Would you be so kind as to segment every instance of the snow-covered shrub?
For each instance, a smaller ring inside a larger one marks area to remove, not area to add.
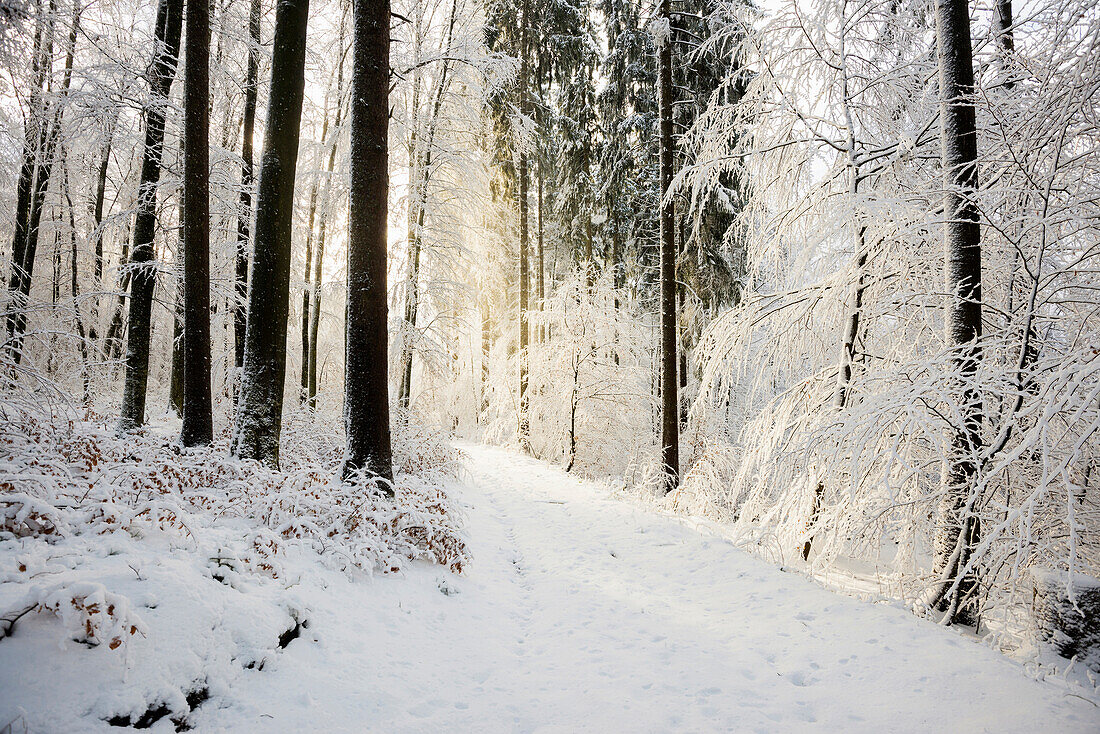
[[[468,559],[456,509],[445,488],[458,477],[460,456],[439,432],[416,427],[400,432],[395,443],[395,497],[390,499],[377,492],[370,476],[341,481],[342,437],[328,422],[299,417],[290,421],[282,471],[230,456],[224,437],[212,447],[188,450],[153,431],[141,431],[119,438],[103,419],[69,420],[27,414],[22,421],[0,423],[0,550],[8,540],[12,551],[37,543],[120,534],[139,540],[148,536],[166,537],[201,545],[212,523],[243,520],[249,528],[229,562],[235,572],[280,578],[282,558],[293,548],[318,553],[326,564],[343,571],[396,572],[411,560],[423,559],[460,572]],[[144,628],[123,598],[95,585],[30,587],[25,605],[60,615],[68,627],[81,626],[87,640],[114,648]],[[30,576],[17,574],[10,580],[28,584]]]
[[[112,650],[119,649],[131,636],[147,633],[147,628],[139,616],[134,613],[129,599],[122,595],[109,592],[103,585],[91,582],[76,582],[32,587],[24,603],[38,611],[47,611],[56,614],[75,639],[92,645],[105,644]]]
[[[1006,48],[985,12],[976,24],[978,171],[983,263],[981,360],[975,375],[964,376],[944,337],[944,249],[935,38],[922,18],[924,6],[853,7],[825,1],[780,3],[766,17],[737,3],[721,3],[726,38],[741,44],[738,64],[683,142],[698,153],[678,181],[691,201],[702,200],[729,175],[748,181],[748,199],[736,235],[747,237],[749,269],[744,300],[711,322],[695,350],[702,379],[684,438],[687,461],[682,486],[670,499],[675,506],[728,520],[740,541],[788,564],[808,555],[811,570],[843,579],[861,575],[926,612],[925,594],[943,580],[934,558],[945,465],[960,453],[952,444],[967,412],[960,395],[975,394],[982,415],[979,446],[967,459],[976,467],[964,511],[981,529],[966,568],[978,578],[982,627],[1015,645],[1028,625],[1025,575],[1029,568],[1051,569],[1067,580],[1100,574],[1100,500],[1096,479],[1100,458],[1100,361],[1096,303],[1098,246],[1095,41],[1100,21],[1091,3],[1069,2],[1014,19],[1015,45]]]
[[[621,475],[632,462],[655,453],[654,440],[655,395],[652,380],[656,339],[655,323],[625,288],[614,289],[609,271],[590,283],[579,269],[556,288],[539,309],[529,313],[531,339],[527,350],[530,445],[533,455],[591,475]],[[508,345],[504,340],[497,348],[501,368],[492,370],[486,398],[486,439],[502,443],[515,442],[518,423],[518,352],[507,353]]]

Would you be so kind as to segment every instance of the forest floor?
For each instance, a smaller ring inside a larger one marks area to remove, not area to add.
[[[288,585],[243,580],[236,590],[206,579],[210,593],[197,589],[184,565],[159,567],[165,557],[120,566],[117,584],[157,584],[156,595],[189,599],[190,607],[138,658],[58,639],[57,620],[34,614],[12,638],[0,642],[0,731],[12,720],[14,731],[117,731],[105,719],[129,709],[134,722],[145,705],[186,695],[189,680],[203,683],[186,721],[195,731],[440,732],[692,731],[1093,732],[1100,730],[1100,708],[1079,688],[1059,680],[1036,681],[1018,664],[964,633],[919,619],[897,604],[858,602],[740,551],[718,535],[612,496],[607,489],[502,449],[467,446],[467,478],[453,491],[464,510],[472,561],[461,576],[419,562],[398,576],[352,579],[305,557],[284,561]],[[309,621],[286,641],[288,598],[293,598],[292,617]],[[174,731],[164,717],[151,730]]]

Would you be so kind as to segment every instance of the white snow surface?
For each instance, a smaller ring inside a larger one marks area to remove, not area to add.
[[[453,491],[464,506],[473,561],[461,576],[421,562],[399,575],[353,578],[327,567],[305,550],[282,560],[279,578],[230,572],[210,560],[210,552],[230,554],[250,529],[240,520],[209,524],[190,540],[107,538],[96,558],[83,558],[81,578],[128,597],[147,630],[117,651],[75,643],[54,614],[31,614],[20,619],[13,636],[0,641],[0,730],[43,732],[120,731],[104,722],[110,715],[139,714],[154,702],[185,712],[184,694],[201,683],[211,696],[186,717],[195,732],[567,732],[847,731],[1100,732],[1100,708],[1080,690],[1060,680],[1035,680],[1021,665],[958,631],[921,620],[896,604],[859,602],[747,554],[707,530],[611,496],[607,489],[505,450],[466,445],[468,478]],[[310,624],[283,650],[275,642],[298,618]],[[0,613],[19,606],[11,583],[0,583]],[[65,569],[64,544],[52,559],[34,561]],[[5,553],[0,578],[10,577],[14,558]],[[167,716],[149,730],[175,731]]]

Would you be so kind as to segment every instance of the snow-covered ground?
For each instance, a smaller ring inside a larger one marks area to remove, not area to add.
[[[957,631],[938,627],[893,604],[871,604],[844,597],[737,550],[718,535],[610,496],[606,490],[505,450],[468,446],[467,482],[455,491],[467,514],[467,534],[473,561],[460,576],[420,562],[399,575],[351,579],[302,552],[282,560],[276,578],[235,572],[187,543],[123,543],[97,561],[105,587],[129,597],[150,632],[117,651],[70,642],[53,615],[33,614],[20,620],[13,637],[0,641],[0,731],[11,720],[15,732],[116,731],[104,719],[129,714],[134,720],[157,701],[182,712],[186,692],[207,688],[208,698],[193,695],[187,723],[197,731],[272,732],[841,731],[1100,732],[1100,708],[1079,689],[1058,680],[1034,681],[1020,665]],[[244,529],[228,523],[208,531],[204,548],[230,548]],[[17,602],[0,585],[0,612]],[[176,729],[166,716],[151,731]]]

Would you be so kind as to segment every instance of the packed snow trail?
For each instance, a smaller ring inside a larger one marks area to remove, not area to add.
[[[829,592],[802,576],[786,573],[672,517],[653,514],[544,464],[502,450],[470,446],[465,501],[474,562],[461,578],[442,574],[408,584],[387,578],[362,586],[362,607],[341,610],[330,621],[315,618],[322,643],[286,651],[307,659],[279,670],[297,684],[309,711],[280,706],[271,729],[345,730],[348,726],[378,731],[650,732],[689,731],[1096,732],[1100,724],[1097,707],[1054,684],[1035,681],[1016,663],[953,630],[935,626],[894,605],[865,603]],[[269,688],[273,681],[256,676],[255,685]]]
[[[1021,666],[959,632],[923,621],[897,605],[865,603],[827,591],[802,575],[785,573],[708,532],[609,495],[606,489],[508,451],[470,446],[465,485],[454,489],[465,510],[473,561],[461,577],[422,563],[397,576],[352,580],[305,552],[285,559],[279,580],[243,577],[231,588],[208,578],[207,559],[188,545],[150,546],[139,562],[124,553],[98,558],[102,583],[137,600],[154,630],[124,656],[100,646],[92,650],[63,638],[53,615],[33,615],[22,620],[15,636],[0,643],[0,720],[33,732],[116,731],[104,719],[181,696],[198,681],[210,694],[187,718],[197,732],[921,732],[1100,732],[1100,708],[1063,681],[1037,682]],[[310,623],[281,650],[275,644],[292,608]],[[146,546],[126,541],[119,549],[135,553]],[[173,730],[166,718],[154,730]]]

